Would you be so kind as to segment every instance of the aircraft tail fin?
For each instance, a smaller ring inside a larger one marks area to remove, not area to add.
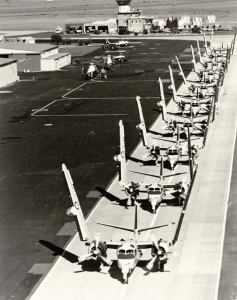
[[[64,173],[70,194],[73,206],[68,209],[67,212],[68,215],[74,216],[76,223],[77,229],[81,240],[88,240],[91,238],[90,237],[88,229],[83,213],[81,209],[80,203],[75,190],[72,178],[71,177],[70,173],[65,164],[62,164],[62,169]]]
[[[180,128],[181,127],[177,126],[177,143],[178,147],[180,143]]]
[[[142,109],[141,105],[140,98],[138,95],[136,98],[139,114],[140,120],[140,124],[137,125],[137,128],[141,130],[142,134],[143,144],[144,146],[149,147],[149,145],[147,131],[144,118]]]
[[[122,120],[119,121],[120,137],[120,152],[119,154],[114,156],[114,160],[119,162],[120,164],[119,176],[119,180],[121,184],[127,184],[127,177],[126,160],[126,154],[125,143],[125,139],[124,126]]]
[[[163,155],[161,155],[161,160],[160,173],[160,180],[163,181],[163,172],[164,164],[163,159]]]

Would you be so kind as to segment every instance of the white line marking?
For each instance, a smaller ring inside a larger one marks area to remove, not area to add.
[[[129,114],[83,114],[67,115],[59,115],[55,114],[57,115],[37,115],[37,117],[90,117],[105,116],[126,116]]]

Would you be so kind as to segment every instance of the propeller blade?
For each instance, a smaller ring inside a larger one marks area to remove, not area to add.
[[[147,269],[150,270],[153,268],[155,261],[157,257],[157,255],[155,256],[150,260],[146,266]]]
[[[100,257],[105,264],[109,266],[112,264],[112,261],[103,256],[100,256]]]
[[[95,248],[98,249],[99,244],[100,240],[100,236],[102,236],[98,233],[95,233]]]
[[[93,256],[93,253],[88,253],[90,254],[81,255],[83,256],[78,256],[78,260],[80,264],[81,263]]]
[[[150,239],[153,243],[157,251],[159,251],[159,246],[155,235],[153,233],[150,237]]]

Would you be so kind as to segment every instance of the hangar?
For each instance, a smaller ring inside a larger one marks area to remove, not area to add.
[[[26,72],[53,71],[58,70],[63,67],[69,65],[71,62],[71,53],[59,53],[58,46],[53,45],[41,44],[35,44],[16,42],[12,42],[10,43],[6,43],[0,44],[0,57],[5,58],[9,58],[17,60],[18,71],[22,72]]]
[[[19,80],[19,78],[17,74],[17,60],[15,59],[0,58],[0,88],[13,83],[18,80]]]

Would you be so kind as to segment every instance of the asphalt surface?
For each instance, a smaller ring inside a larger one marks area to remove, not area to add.
[[[88,193],[99,187],[106,188],[116,172],[116,164],[112,158],[117,153],[119,144],[118,125],[121,115],[115,116],[110,114],[124,114],[122,118],[126,127],[126,141],[127,153],[131,152],[139,141],[139,135],[135,128],[138,122],[138,117],[135,101],[126,97],[136,97],[136,88],[146,97],[158,97],[160,88],[155,89],[154,82],[160,76],[164,79],[169,79],[169,73],[165,71],[176,55],[190,47],[191,41],[157,41],[145,41],[140,44],[134,44],[134,48],[129,48],[127,54],[130,59],[128,63],[121,65],[119,70],[109,73],[108,81],[114,81],[114,85],[103,83],[104,88],[98,87],[98,83],[88,83],[85,89],[74,94],[73,98],[91,97],[91,99],[62,100],[63,95],[85,83],[81,73],[81,65],[70,66],[59,72],[24,74],[19,75],[24,80],[0,90],[12,93],[1,93],[0,110],[1,141],[0,190],[1,207],[0,218],[0,236],[1,240],[0,249],[0,300],[12,299],[25,299],[39,279],[52,267],[52,263],[59,253],[59,249],[63,248],[73,234],[73,229],[63,234],[57,234],[65,224],[72,221],[65,213],[70,203],[64,177],[61,171],[61,164],[66,163],[71,172],[84,213],[87,214],[97,201],[97,197],[87,197]],[[157,98],[145,98],[142,103],[148,129],[157,116]],[[32,110],[40,108],[57,99],[61,104],[56,109],[54,105],[49,107],[48,116],[42,116],[42,112],[32,117]],[[29,272],[33,265],[38,263],[46,265],[40,274],[33,274]],[[101,49],[83,57],[82,63],[88,62],[92,57],[101,55]],[[190,70],[190,56],[186,56],[183,60],[186,75]],[[103,112],[109,115],[92,117],[88,116],[78,117],[79,114],[94,114]],[[46,241],[54,250],[54,255],[40,241]],[[170,97],[168,86],[168,81],[164,85],[167,101]],[[110,98],[119,96],[123,99],[117,101]],[[107,101],[98,99],[98,97],[108,97]],[[177,71],[174,75],[178,88]],[[59,118],[58,111],[64,115]],[[133,82],[140,81],[140,86]],[[177,64],[172,67],[177,68]]]

